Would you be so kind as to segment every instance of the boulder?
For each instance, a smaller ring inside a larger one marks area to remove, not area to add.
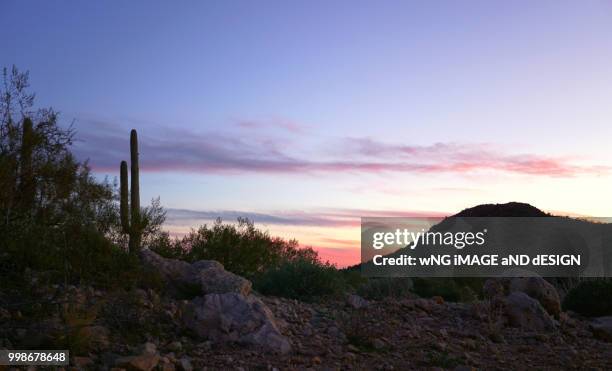
[[[608,342],[612,342],[612,316],[608,316],[604,317],[595,318],[592,322],[590,327],[593,333],[594,337],[600,340]]]
[[[248,280],[224,269],[223,265],[216,261],[202,260],[191,264],[181,260],[165,258],[146,248],[141,250],[140,254],[140,258],[144,265],[158,273],[171,292],[178,296],[182,293],[195,291],[196,295],[202,295],[214,293],[222,293],[233,292],[248,295],[251,290],[251,282]]]
[[[210,294],[194,299],[186,306],[183,317],[184,324],[199,336],[219,343],[234,342],[251,345],[273,352],[282,353],[288,353],[291,348],[289,341],[281,334],[276,324],[272,313],[263,302],[252,295],[246,296],[236,293],[226,293],[222,294]]]
[[[554,330],[556,326],[555,322],[545,310],[539,302],[526,294],[521,292],[514,292],[503,299],[504,312],[508,319],[508,323],[513,326],[535,331],[550,331]]]
[[[191,265],[195,269],[196,279],[199,283],[203,293],[209,294],[214,293],[218,293],[218,294],[230,292],[239,293],[246,296],[251,292],[252,283],[248,280],[224,269],[223,265],[216,261],[200,260]]]
[[[548,313],[558,319],[561,312],[561,305],[558,293],[555,287],[550,283],[541,277],[515,277],[510,280],[509,285],[509,292],[522,292],[537,300]]]
[[[144,266],[150,269],[161,276],[161,278],[170,292],[177,294],[184,291],[197,284],[195,277],[195,270],[189,263],[181,260],[165,258],[146,248],[140,249],[140,259]]]
[[[529,277],[521,277],[493,278],[486,281],[483,287],[483,292],[486,298],[491,299],[500,299],[514,292],[520,292],[525,294],[538,301],[547,312],[558,319],[561,312],[561,305],[558,293],[554,286],[540,276],[531,276]]]

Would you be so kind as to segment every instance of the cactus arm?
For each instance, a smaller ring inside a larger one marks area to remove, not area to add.
[[[141,225],[140,210],[139,178],[139,160],[138,145],[137,132],[133,129],[130,136],[131,168],[131,201],[130,205],[131,209],[130,251],[134,252],[140,248]]]
[[[130,227],[129,223],[129,219],[128,182],[128,175],[127,162],[122,160],[120,167],[120,216],[123,233],[129,233]]]

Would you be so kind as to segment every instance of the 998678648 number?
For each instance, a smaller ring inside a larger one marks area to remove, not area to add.
[[[0,365],[67,365],[69,362],[69,352],[66,350],[0,350]]]

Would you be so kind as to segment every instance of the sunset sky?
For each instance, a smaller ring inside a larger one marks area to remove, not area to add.
[[[89,161],[97,176],[118,177],[120,160],[129,159],[129,129],[139,130],[141,162],[141,191],[143,202],[159,195],[168,212],[167,229],[177,235],[219,216],[229,221],[245,215],[272,234],[292,238],[319,249],[322,257],[342,266],[359,262],[359,225],[361,216],[447,215],[481,203],[527,202],[547,211],[597,216],[612,216],[612,2],[608,1],[66,1],[19,1],[0,2],[0,27],[4,30],[0,50],[0,66],[28,69],[39,106],[51,106],[60,111],[62,124],[73,122],[77,132],[76,154]]]

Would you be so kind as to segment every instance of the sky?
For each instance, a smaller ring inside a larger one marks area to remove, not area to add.
[[[612,119],[612,2],[606,1],[266,1],[106,1],[102,2],[5,0],[0,3],[0,27],[4,34],[0,49],[0,66],[28,70],[37,105],[60,110],[63,125],[73,122],[78,135],[74,149],[80,159],[88,159],[97,177],[118,177],[120,160],[129,159],[129,130],[139,130],[142,202],[158,196],[168,211],[167,230],[178,236],[218,216],[229,222],[245,215],[274,235],[298,239],[302,245],[315,247],[323,258],[341,266],[359,262],[359,218],[371,216],[449,215],[480,203],[527,202],[546,211],[570,215],[612,216]]]

